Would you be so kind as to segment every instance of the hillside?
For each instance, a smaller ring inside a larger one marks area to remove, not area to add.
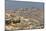
[[[6,15],[5,13],[6,18],[5,16],[6,26],[6,31],[8,29],[9,30],[7,27],[9,26],[10,30],[12,29],[17,30],[15,29],[19,30],[17,29],[21,30],[32,29],[37,29],[44,28],[44,15],[43,17],[44,13],[43,9],[33,8],[18,8],[14,10],[6,10]],[[11,25],[12,28],[10,28]]]

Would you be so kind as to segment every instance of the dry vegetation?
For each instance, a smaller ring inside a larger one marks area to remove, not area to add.
[[[43,9],[39,9],[35,8],[32,9],[28,8],[18,8],[15,10],[9,10],[9,13],[7,9],[6,11],[5,18],[6,23],[5,21],[6,27],[5,25],[6,30],[21,30],[34,29],[39,29],[44,27],[43,14]],[[14,11],[14,12],[13,13],[13,11]]]

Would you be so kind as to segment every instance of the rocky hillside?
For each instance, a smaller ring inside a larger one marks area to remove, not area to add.
[[[16,9],[11,11],[10,9],[8,13],[8,10],[6,11],[5,18],[6,23],[5,21],[6,27],[5,25],[6,30],[13,30],[11,29],[15,30],[17,29],[18,30],[22,30],[33,29],[37,29],[44,28],[44,18],[43,14],[44,16],[43,12],[44,13],[43,9],[33,8],[18,8]]]

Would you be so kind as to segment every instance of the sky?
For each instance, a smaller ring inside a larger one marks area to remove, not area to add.
[[[20,1],[16,1],[6,0],[5,3],[6,10],[7,9],[11,9],[22,8],[33,8],[31,7],[39,8],[43,8],[44,5],[42,1],[42,3],[38,2],[28,2]]]

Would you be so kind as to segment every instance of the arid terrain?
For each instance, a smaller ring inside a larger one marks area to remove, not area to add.
[[[36,29],[43,29],[44,27],[44,10],[43,9],[33,8],[17,8],[14,10],[6,10],[5,17],[5,29],[8,30],[23,30]]]

